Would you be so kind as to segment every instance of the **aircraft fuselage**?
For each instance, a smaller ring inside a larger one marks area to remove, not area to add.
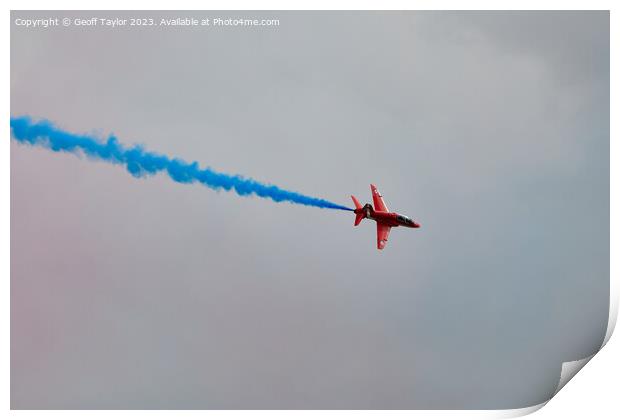
[[[362,213],[367,218],[392,227],[402,226],[412,228],[420,228],[419,224],[408,217],[394,212],[375,211],[371,204],[367,203],[362,209],[355,209],[356,214]]]

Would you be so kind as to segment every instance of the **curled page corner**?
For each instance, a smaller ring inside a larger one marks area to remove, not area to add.
[[[562,364],[562,368],[558,385],[552,397],[556,395],[582,368],[599,352],[597,352],[587,357],[578,360],[565,362]]]
[[[595,356],[608,342],[614,331],[617,320],[618,312],[618,299],[614,283],[614,281],[610,281],[610,303],[608,324],[605,336],[599,349],[591,355],[581,359],[571,361],[563,362],[559,379],[558,384],[554,392],[549,399],[541,403],[531,406],[517,409],[499,410],[495,412],[494,418],[514,418],[524,416],[532,413],[542,408]]]
[[[563,363],[559,381],[556,389],[551,398],[557,394],[588,362],[606,345],[614,331],[617,319],[618,311],[618,301],[617,296],[612,289],[614,288],[613,280],[610,284],[610,303],[608,323],[605,336],[599,349],[591,355],[581,359],[572,361],[565,362]]]
[[[535,412],[542,408],[579,372],[598,352],[598,351],[593,354],[585,358],[573,361],[563,362],[558,384],[554,392],[550,398],[538,404],[527,407],[517,409],[499,410],[495,412],[494,418],[503,419],[521,417]]]

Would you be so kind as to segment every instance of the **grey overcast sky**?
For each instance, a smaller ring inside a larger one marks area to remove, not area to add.
[[[389,207],[421,221],[422,230],[393,229],[387,249],[377,252],[374,224],[366,221],[354,229],[352,213],[284,204],[175,183],[163,175],[137,180],[120,167],[11,143],[11,408],[445,408],[518,408],[546,401],[557,387],[562,362],[589,356],[602,342],[607,323],[609,294],[609,14],[603,12],[221,12],[11,12],[11,114],[46,118],[73,132],[117,135],[124,144],[142,143],[149,149],[349,205],[349,193],[369,202],[371,181],[380,188]],[[15,18],[88,17],[231,17],[280,19],[278,27],[160,28],[25,28],[14,25]]]

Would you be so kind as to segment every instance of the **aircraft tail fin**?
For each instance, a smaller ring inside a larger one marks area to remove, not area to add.
[[[351,195],[351,197],[354,203],[355,207],[355,216],[356,214],[354,225],[355,226],[359,225],[360,221],[365,218],[365,213],[363,212],[363,208],[360,203],[355,196]]]

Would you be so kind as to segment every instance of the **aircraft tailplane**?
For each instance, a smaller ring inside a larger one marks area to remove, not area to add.
[[[365,213],[363,212],[363,208],[360,203],[355,196],[352,195],[351,197],[354,203],[355,207],[355,213],[356,217],[355,219],[354,226],[358,226],[362,219],[366,217]]]

